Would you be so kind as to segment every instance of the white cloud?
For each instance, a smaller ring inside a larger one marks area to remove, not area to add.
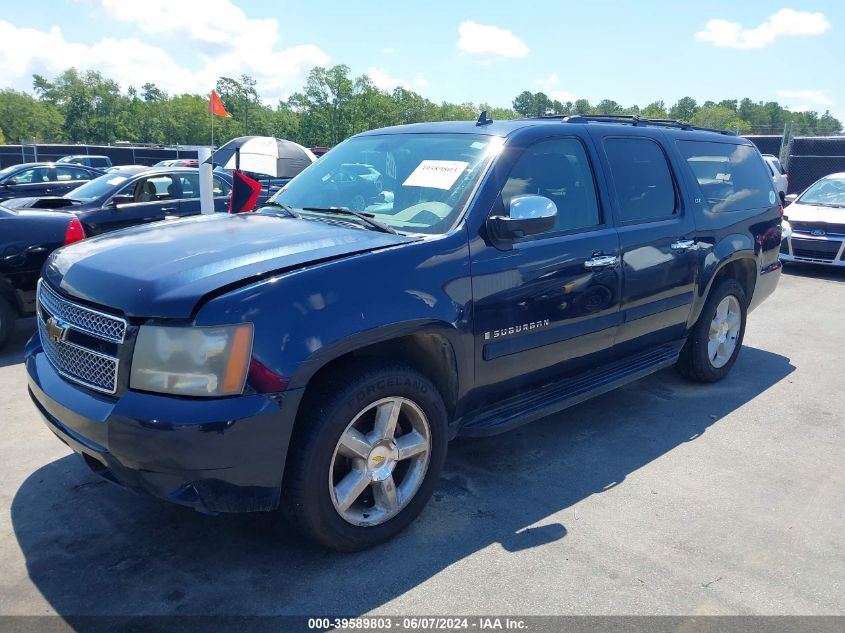
[[[458,27],[459,37],[457,44],[458,48],[472,56],[478,61],[484,63],[503,58],[523,58],[530,52],[528,46],[510,30],[488,25],[484,25],[469,21],[464,21]]]
[[[759,25],[753,28],[745,28],[739,23],[721,19],[711,19],[705,25],[704,30],[694,34],[697,40],[711,43],[718,47],[744,48],[761,48],[773,42],[780,37],[818,35],[828,30],[831,26],[824,14],[819,12],[798,11],[784,7],[770,16]]]
[[[833,105],[834,101],[829,98],[823,90],[783,90],[778,92],[778,95],[785,98],[792,98],[810,101],[819,105]]]
[[[395,49],[391,47],[386,47],[381,49],[382,54],[388,55],[392,55],[395,53]]]
[[[547,93],[549,97],[562,103],[573,102],[579,99],[579,96],[572,92],[561,90],[556,87],[560,84],[560,79],[556,72],[552,72],[547,78],[535,80],[534,83],[541,87],[542,91]]]
[[[390,92],[397,87],[402,87],[408,90],[414,90],[414,88],[424,88],[429,86],[429,81],[419,72],[411,82],[404,79],[392,77],[387,73],[375,67],[369,67],[367,73],[374,85],[380,89]]]
[[[102,9],[101,18],[130,22],[138,28],[138,36],[125,39],[104,38],[91,44],[68,40],[59,27],[54,26],[47,31],[19,27],[0,20],[0,87],[31,88],[31,74],[36,73],[52,76],[69,67],[98,70],[119,82],[123,88],[152,82],[170,93],[207,93],[213,88],[218,77],[248,74],[256,79],[259,94],[270,103],[290,92],[313,66],[328,64],[330,58],[316,45],[308,44],[284,48],[278,46],[280,35],[276,19],[253,20],[227,0],[184,1],[147,0],[143,3],[119,2],[115,0],[95,0]],[[138,38],[167,39],[167,48],[199,63],[190,67],[176,62],[164,48]]]

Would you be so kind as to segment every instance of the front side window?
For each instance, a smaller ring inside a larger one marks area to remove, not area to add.
[[[595,226],[602,223],[592,171],[583,146],[578,140],[569,138],[541,141],[528,148],[516,162],[502,190],[502,201],[506,210],[513,197],[523,195],[540,195],[552,200],[557,208],[557,223],[548,233],[576,230]]]
[[[609,165],[622,222],[644,222],[668,218],[674,214],[676,209],[676,196],[673,182],[666,158],[660,146],[650,139],[629,137],[605,139],[604,146]]]
[[[730,212],[765,208],[770,207],[776,203],[777,198],[772,185],[771,175],[757,151],[750,146],[706,141],[692,141],[683,140],[678,142],[680,150],[699,185],[703,200],[712,212]]]
[[[14,176],[17,184],[26,184],[47,182],[51,181],[50,167],[36,167],[23,170]]]
[[[502,138],[476,134],[400,133],[355,137],[337,146],[282,188],[271,200],[292,207],[306,217],[328,217],[346,220],[350,216],[332,212],[332,207],[343,207],[366,215],[400,232],[435,234],[448,231],[455,222],[491,159],[502,146]],[[273,212],[273,207],[267,207],[262,212]]]
[[[174,181],[174,177],[170,175],[157,175],[141,179],[135,183],[127,186],[118,195],[132,196],[135,203],[155,202],[172,199],[177,197],[177,185]]]

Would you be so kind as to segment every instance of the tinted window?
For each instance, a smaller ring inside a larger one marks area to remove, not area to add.
[[[604,140],[605,151],[610,167],[615,192],[623,222],[647,221],[671,216],[675,212],[676,198],[674,186],[665,155],[658,144],[648,139],[638,138],[611,138]]]
[[[91,178],[87,171],[66,166],[56,166],[56,181],[88,180]]]
[[[770,175],[761,157],[753,147],[726,143],[691,141],[678,141],[680,150],[700,186],[703,199],[712,212],[723,212],[765,208],[775,204],[776,199]]]
[[[557,224],[550,232],[576,230],[601,224],[601,220],[591,168],[581,142],[574,139],[555,139],[540,142],[528,148],[514,166],[502,190],[502,198],[506,210],[513,197],[521,195],[541,195],[553,201],[557,208]]]

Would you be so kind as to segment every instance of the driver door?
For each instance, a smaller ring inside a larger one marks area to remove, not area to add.
[[[179,206],[178,185],[173,174],[158,174],[142,178],[126,186],[113,198],[109,209],[97,227],[99,232],[116,230],[141,224],[165,220],[169,216],[176,215]],[[132,201],[123,202],[123,198]]]
[[[557,212],[556,226],[544,233],[514,240],[508,247],[489,243],[471,253],[477,381],[482,390],[492,397],[564,376],[610,356],[620,319],[621,270],[619,263],[619,239],[596,187],[589,147],[577,137],[544,138],[528,147],[515,163],[490,215],[507,215],[508,204],[514,196],[526,194],[542,195],[556,204]]]

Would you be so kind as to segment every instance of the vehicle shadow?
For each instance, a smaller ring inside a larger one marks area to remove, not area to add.
[[[791,276],[802,277],[807,277],[824,280],[833,281],[845,281],[845,267],[840,267],[812,264],[803,264],[788,263],[783,268],[784,273]]]
[[[581,528],[577,524],[565,526],[551,516],[590,496],[624,484],[629,474],[678,447],[701,437],[711,425],[726,423],[723,418],[788,376],[795,368],[786,357],[746,346],[729,379],[714,385],[694,385],[668,370],[509,433],[479,440],[459,439],[452,443],[446,469],[432,501],[414,525],[394,540],[375,549],[351,555],[325,551],[307,544],[276,515],[227,515],[211,517],[132,494],[98,479],[73,455],[49,463],[27,478],[14,496],[11,511],[12,525],[32,582],[57,613],[64,616],[190,614],[219,615],[358,615],[380,607],[483,548],[500,547],[505,558],[528,548],[565,546],[567,533]]]
[[[4,367],[21,363],[23,362],[23,354],[26,343],[37,330],[35,318],[31,318],[21,319],[16,322],[15,330],[10,339],[0,352],[0,367]]]

